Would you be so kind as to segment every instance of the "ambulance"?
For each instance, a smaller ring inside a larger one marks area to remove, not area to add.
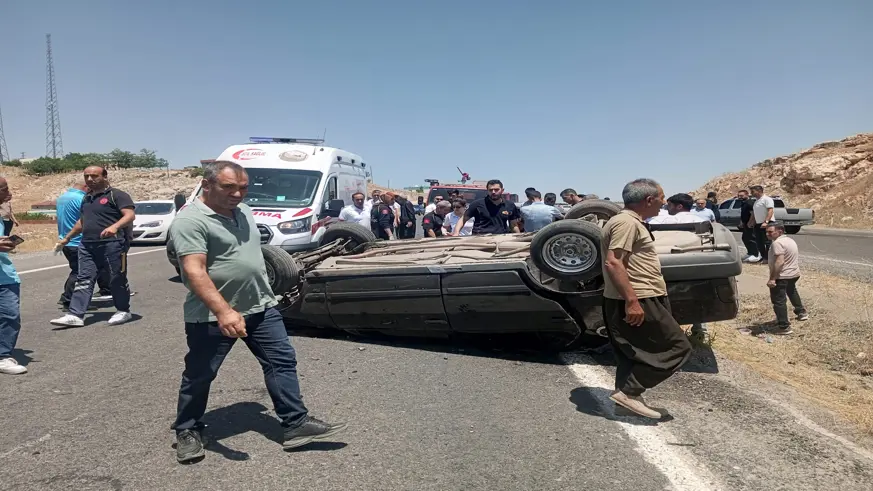
[[[231,145],[215,160],[236,162],[246,169],[249,179],[249,188],[244,202],[251,208],[261,236],[261,243],[280,247],[289,252],[303,251],[317,247],[327,225],[336,220],[341,209],[352,202],[352,195],[358,192],[366,193],[367,176],[366,165],[360,156],[338,148],[323,146],[324,140],[292,138],[252,137],[249,144]],[[190,198],[194,199],[200,195],[202,189],[199,184]]]

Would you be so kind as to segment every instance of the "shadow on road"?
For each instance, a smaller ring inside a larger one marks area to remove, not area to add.
[[[557,365],[564,364],[558,355],[558,351],[545,340],[539,338],[536,334],[491,336],[483,335],[464,335],[441,339],[392,336],[376,332],[359,335],[355,335],[342,331],[313,328],[305,328],[286,326],[290,335],[322,339],[329,339],[361,345],[373,345],[406,348],[425,351],[535,363]]]
[[[21,366],[26,366],[33,361],[33,357],[29,355],[33,353],[33,350],[19,349],[17,348],[12,350],[11,357],[17,361]]]
[[[205,414],[202,422],[208,426],[204,433],[206,443],[204,448],[221,455],[229,460],[238,461],[248,460],[250,457],[248,453],[233,449],[226,446],[221,441],[231,437],[249,432],[256,432],[275,443],[281,445],[283,438],[283,431],[278,420],[268,412],[268,408],[257,402],[240,402],[229,406],[215,409]],[[348,444],[341,442],[316,442],[293,450],[297,452],[318,451],[330,451],[344,448]]]
[[[600,417],[612,421],[617,421],[642,426],[656,426],[660,423],[672,421],[673,417],[665,409],[652,407],[656,411],[662,414],[662,420],[654,420],[638,416],[620,407],[615,407],[614,403],[608,398],[612,391],[599,387],[579,387],[571,391],[569,400],[576,405],[577,411],[593,416]]]

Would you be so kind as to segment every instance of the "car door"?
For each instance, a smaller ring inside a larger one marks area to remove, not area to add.
[[[720,218],[719,222],[728,227],[734,227],[738,226],[740,219],[740,211],[741,201],[732,198],[725,201],[719,205]]]
[[[425,266],[414,267],[370,269],[341,274],[328,273],[322,275],[326,288],[328,309],[335,326],[340,329],[363,331],[367,330],[387,332],[400,335],[420,335],[437,336],[448,333],[449,325],[442,299],[441,280],[439,272],[432,272]]]

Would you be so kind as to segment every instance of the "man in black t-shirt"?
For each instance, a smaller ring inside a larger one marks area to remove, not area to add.
[[[465,223],[471,219],[475,219],[472,235],[518,233],[519,229],[518,222],[520,215],[519,211],[515,204],[505,200],[503,196],[503,186],[501,181],[495,179],[487,182],[488,197],[473,201],[466,211],[463,219],[458,221],[452,233],[453,236],[458,236]]]
[[[452,203],[448,201],[441,201],[436,204],[436,209],[432,212],[425,215],[422,220],[422,229],[423,227],[425,237],[432,237],[432,238],[444,236],[443,230],[444,222],[444,218],[452,209]]]
[[[747,225],[751,219],[753,212],[753,207],[755,200],[749,198],[749,192],[744,189],[737,192],[737,199],[741,204],[741,211],[740,222],[738,226],[741,230],[742,236],[742,241],[747,250],[748,255],[743,259],[747,261],[751,258],[758,258],[758,248],[755,239],[755,229]]]
[[[69,313],[50,322],[55,325],[70,327],[80,327],[84,325],[83,318],[91,300],[95,281],[101,268],[108,268],[113,301],[117,312],[107,321],[111,326],[131,321],[130,304],[130,295],[127,278],[127,252],[131,238],[130,229],[135,218],[133,201],[128,193],[109,187],[107,169],[93,165],[84,170],[85,182],[90,192],[82,200],[80,218],[73,228],[58,245],[65,246],[75,235],[82,234],[78,255],[79,263],[78,275],[70,301]]]

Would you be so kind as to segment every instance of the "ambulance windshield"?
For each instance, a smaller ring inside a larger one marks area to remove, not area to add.
[[[249,188],[244,202],[253,207],[299,208],[299,207],[311,206],[322,175],[319,171],[312,171],[289,169],[259,168],[246,168],[249,178]]]

